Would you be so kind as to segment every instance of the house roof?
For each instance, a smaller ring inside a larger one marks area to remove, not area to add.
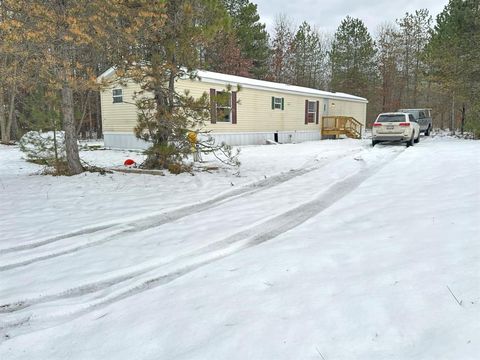
[[[248,88],[252,88],[287,93],[303,94],[308,95],[324,97],[334,99],[341,99],[362,102],[368,102],[365,98],[343,93],[334,93],[311,88],[297,86],[267,81],[248,78],[232,75],[218,73],[200,70],[196,72],[202,81],[225,84],[239,84],[243,87]]]
[[[284,93],[307,95],[332,99],[355,101],[356,102],[368,103],[367,99],[349,94],[338,92],[331,92],[310,88],[262,80],[254,79],[233,75],[219,73],[201,70],[197,70],[196,73],[199,78],[199,81],[204,81],[210,83],[216,83],[224,85],[239,85],[244,88],[249,88],[272,91]],[[115,73],[115,69],[113,66],[97,78],[98,81],[111,77]]]
[[[107,79],[112,76],[115,72],[115,67],[112,67],[108,69],[99,76],[97,78],[97,82],[101,82],[103,79]]]

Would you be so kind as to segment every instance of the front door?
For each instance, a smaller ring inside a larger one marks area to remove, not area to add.
[[[328,116],[329,114],[329,106],[328,99],[323,99],[323,116]]]

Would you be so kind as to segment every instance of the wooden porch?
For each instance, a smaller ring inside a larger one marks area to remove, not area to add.
[[[361,138],[363,125],[353,117],[341,116],[323,116],[321,124],[321,132],[322,138],[325,136],[334,136],[337,138],[341,135],[345,135],[350,138],[359,139]]]

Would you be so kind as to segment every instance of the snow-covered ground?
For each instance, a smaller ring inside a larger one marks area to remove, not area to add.
[[[210,173],[158,176],[139,174],[84,174],[70,178],[35,175],[41,168],[23,161],[17,148],[0,146],[0,359],[398,359],[479,359],[480,339],[480,142],[444,137],[425,139],[411,149],[401,145],[380,145],[371,149],[368,141],[346,140],[272,146],[244,146],[241,155],[242,166],[240,178],[227,170]],[[106,167],[120,165],[126,158],[141,159],[142,154],[108,150],[81,152],[84,161]]]

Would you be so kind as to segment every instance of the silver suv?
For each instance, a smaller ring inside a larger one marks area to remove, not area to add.
[[[418,123],[420,128],[420,132],[425,134],[425,136],[429,136],[431,132],[432,128],[432,123],[431,110],[433,109],[401,109],[397,112],[409,113],[413,115],[415,119]]]

